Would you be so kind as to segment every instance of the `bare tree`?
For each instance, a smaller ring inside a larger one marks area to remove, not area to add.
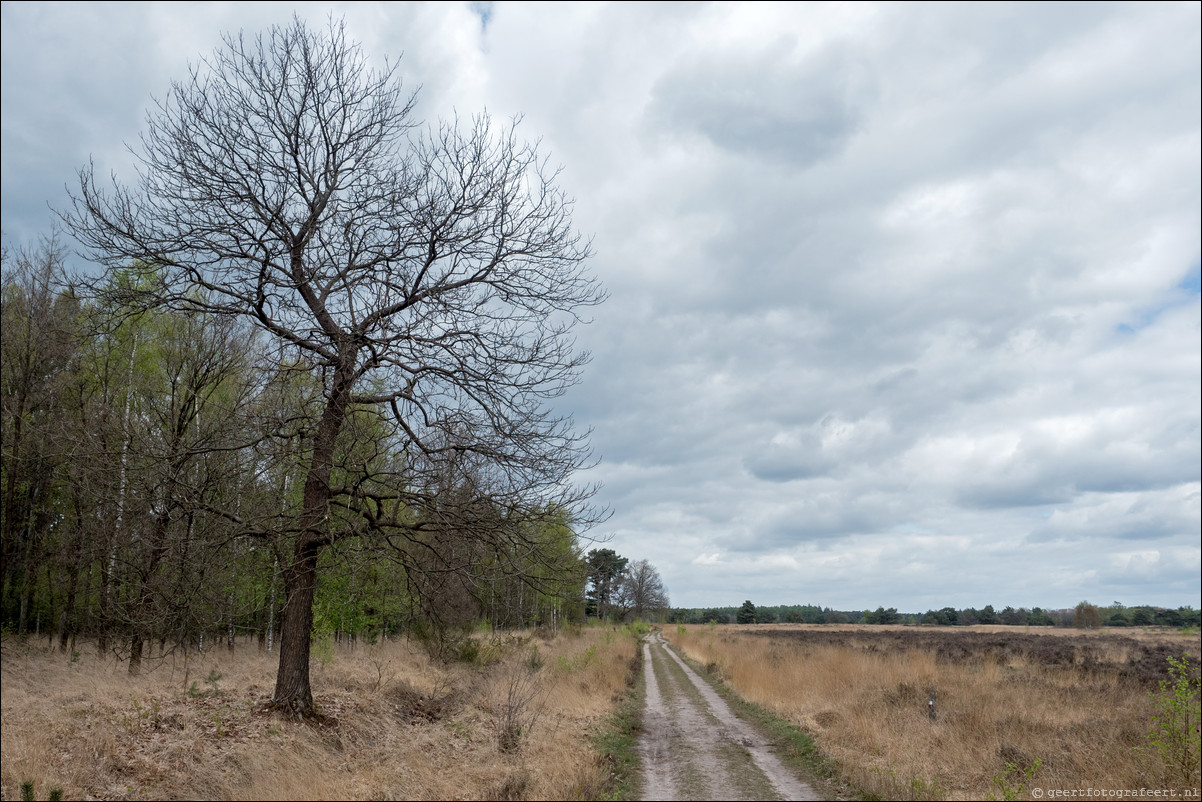
[[[587,356],[574,350],[570,334],[582,308],[601,302],[604,293],[583,267],[590,250],[571,224],[571,206],[536,146],[519,141],[516,121],[497,131],[486,115],[418,130],[412,117],[416,97],[403,93],[394,66],[375,72],[338,22],[318,34],[296,19],[257,38],[231,36],[150,112],[139,152],[138,184],[100,189],[91,165],[80,172],[80,193],[63,219],[94,258],[112,270],[136,261],[156,266],[161,281],[137,303],[247,319],[278,340],[287,364],[305,367],[321,383],[321,408],[306,435],[303,502],[286,529],[290,542],[274,707],[303,717],[315,713],[309,681],[309,649],[318,556],[333,541],[371,531],[419,546],[447,513],[436,497],[447,464],[473,463],[473,492],[508,524],[540,515],[587,517],[591,488],[573,485],[569,477],[589,459],[586,440],[545,405],[574,382]],[[347,424],[355,415],[383,413],[372,430],[377,449],[347,445]],[[249,533],[265,527],[245,513],[236,516]],[[454,525],[484,526],[467,512]]]
[[[667,611],[670,605],[667,591],[658,570],[646,559],[631,561],[622,575],[618,586],[617,603],[626,615],[645,620],[653,618]]]
[[[128,431],[129,474],[126,511],[128,538],[121,546],[129,597],[118,611],[129,637],[130,673],[139,672],[145,639],[155,634],[161,638],[188,629],[181,619],[194,611],[189,603],[202,594],[184,591],[190,582],[206,581],[215,563],[216,547],[224,541],[229,522],[202,513],[205,506],[236,498],[242,478],[234,460],[251,436],[241,420],[256,388],[248,364],[250,356],[246,327],[233,318],[207,318],[176,313],[139,320],[144,354],[153,358],[152,367],[136,371],[128,391],[139,423]]]

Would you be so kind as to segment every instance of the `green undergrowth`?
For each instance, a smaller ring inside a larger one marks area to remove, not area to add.
[[[643,651],[640,645],[631,661],[627,675],[627,692],[617,703],[599,731],[593,737],[594,746],[602,756],[609,769],[609,792],[597,798],[609,800],[634,800],[640,797],[640,774],[641,762],[638,755],[638,738],[642,730],[642,714],[645,698],[642,676]]]
[[[641,731],[641,717],[644,694],[640,691],[630,693],[617,706],[606,721],[603,728],[594,738],[595,747],[603,756],[610,770],[610,791],[603,799],[620,800],[636,800],[639,795],[638,783],[640,764],[637,752],[637,739]]]

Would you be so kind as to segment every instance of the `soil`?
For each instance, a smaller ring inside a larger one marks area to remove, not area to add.
[[[705,680],[700,677],[654,631],[644,643],[644,671],[646,687],[644,730],[639,746],[644,770],[643,800],[817,800],[821,798],[810,785],[797,778],[772,752],[772,744],[747,722],[739,718]]]

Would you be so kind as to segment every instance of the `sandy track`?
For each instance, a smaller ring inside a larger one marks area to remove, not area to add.
[[[747,723],[739,718],[710,686],[676,655],[655,631],[643,644],[646,691],[645,729],[639,744],[644,770],[644,800],[758,800],[762,799],[815,800],[822,799],[809,785],[796,778],[770,751],[768,742]]]

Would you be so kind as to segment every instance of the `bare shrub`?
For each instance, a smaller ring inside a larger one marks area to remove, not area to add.
[[[515,752],[520,749],[524,740],[531,732],[546,706],[546,696],[544,684],[540,675],[542,664],[541,658],[533,659],[537,654],[536,650],[524,659],[509,664],[500,684],[500,692],[492,706],[498,745],[502,752]]]
[[[388,692],[387,697],[394,707],[395,713],[400,720],[413,724],[438,722],[454,714],[463,705],[463,695],[453,687],[443,688],[437,687],[429,693],[417,690],[407,681],[402,679]]]
[[[1100,613],[1096,605],[1091,604],[1087,601],[1082,601],[1075,607],[1074,612],[1073,621],[1075,626],[1090,629],[1095,629],[1099,627],[1101,623]]]

